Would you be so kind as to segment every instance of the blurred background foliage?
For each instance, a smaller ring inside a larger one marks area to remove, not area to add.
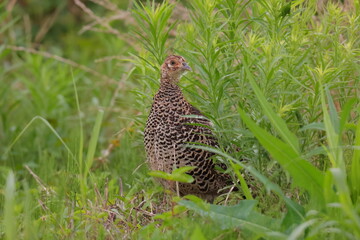
[[[360,233],[356,222],[359,215],[357,177],[360,166],[355,166],[358,156],[356,150],[360,137],[358,124],[359,108],[359,60],[360,46],[359,1],[285,1],[265,0],[247,1],[225,0],[164,1],[58,0],[8,0],[0,3],[0,150],[1,217],[0,238],[15,239],[113,239],[133,237],[159,239],[259,239],[271,236],[265,229],[255,233],[239,230],[229,223],[227,208],[208,208],[199,200],[168,207],[164,192],[147,174],[142,139],[142,133],[153,95],[158,88],[159,68],[166,55],[175,53],[185,56],[194,71],[183,78],[181,85],[187,98],[211,120],[221,144],[219,151],[231,155],[220,159],[230,166],[231,159],[236,160],[244,159],[246,164],[258,171],[257,179],[247,179],[259,204],[253,209],[253,202],[244,202],[233,209],[251,209],[253,220],[275,232],[274,237],[296,239],[307,238],[350,239]],[[299,156],[320,170],[325,176],[324,199],[317,199],[293,182],[294,175],[273,156],[239,115],[243,109],[258,126],[281,140],[281,135],[260,103],[250,79],[252,75],[273,112],[282,119],[299,144]],[[344,189],[351,189],[354,206],[340,201],[334,194],[336,175],[331,175],[329,168],[339,167],[332,164],[329,131],[324,122],[325,106],[329,106],[334,128],[340,139],[335,148],[343,151],[344,162],[349,183]],[[233,194],[225,204],[234,204],[245,197],[241,192]],[[286,197],[300,205],[299,216],[290,210]],[[333,205],[342,205],[355,215],[354,220]],[[212,218],[217,211],[227,212],[217,221]],[[238,165],[229,167],[235,180]],[[325,104],[322,98],[323,89],[329,89]],[[276,194],[272,184],[277,185],[284,195]],[[259,174],[267,179],[259,183]],[[224,204],[224,197],[218,201]]]

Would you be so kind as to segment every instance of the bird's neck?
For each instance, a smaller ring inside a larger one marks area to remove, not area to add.
[[[175,83],[179,81],[175,81],[167,79],[161,79],[159,91],[158,90],[158,95],[166,98],[170,97],[171,98],[174,96],[181,96],[183,95],[181,90],[179,86]]]
[[[171,90],[169,91],[176,90],[180,90],[179,86],[176,84],[178,81],[178,79],[162,78],[160,82],[160,89],[163,90]]]

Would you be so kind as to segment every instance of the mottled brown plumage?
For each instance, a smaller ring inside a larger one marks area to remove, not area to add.
[[[186,101],[181,90],[177,84],[184,72],[192,69],[187,64],[184,57],[172,55],[167,57],[164,63],[161,67],[161,80],[160,87],[154,98],[150,114],[147,121],[144,133],[144,139],[147,156],[147,160],[152,170],[158,170],[170,173],[176,168],[184,166],[195,166],[196,168],[188,173],[194,177],[194,183],[178,183],[180,195],[193,194],[212,202],[214,198],[219,195],[219,190],[223,189],[229,183],[230,177],[215,170],[215,165],[212,159],[213,153],[204,150],[186,147],[187,143],[197,143],[212,146],[217,146],[217,142],[211,130],[205,126],[210,126],[210,122],[206,118],[192,117],[186,117],[186,115],[194,115],[203,116],[198,110]],[[176,191],[176,182],[159,179],[164,187]]]

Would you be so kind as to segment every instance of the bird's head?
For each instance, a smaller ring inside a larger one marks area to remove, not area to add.
[[[186,63],[186,61],[183,57],[174,55],[169,55],[165,60],[161,67],[161,77],[162,81],[169,81],[173,83],[177,83],[182,75],[187,71],[191,71],[191,70],[190,66]]]

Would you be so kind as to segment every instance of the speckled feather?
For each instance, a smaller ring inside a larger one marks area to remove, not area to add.
[[[185,166],[195,166],[196,168],[188,173],[194,178],[194,182],[190,183],[179,183],[179,191],[181,195],[192,194],[196,195],[205,199],[211,202],[218,195],[220,190],[230,183],[230,177],[215,170],[215,165],[212,159],[213,153],[200,149],[185,147],[190,143],[197,143],[214,147],[217,146],[217,142],[211,130],[206,126],[210,126],[210,122],[206,119],[197,117],[186,117],[186,115],[195,115],[202,116],[199,110],[194,107],[186,101],[181,90],[177,84],[183,73],[187,70],[191,70],[183,57],[179,56],[171,55],[165,61],[161,68],[161,82],[160,87],[154,98],[151,110],[146,125],[144,136],[145,149],[147,154],[147,160],[152,170],[159,170],[170,173],[172,172],[174,168]],[[176,182],[160,179],[159,181],[167,188],[176,192]]]

